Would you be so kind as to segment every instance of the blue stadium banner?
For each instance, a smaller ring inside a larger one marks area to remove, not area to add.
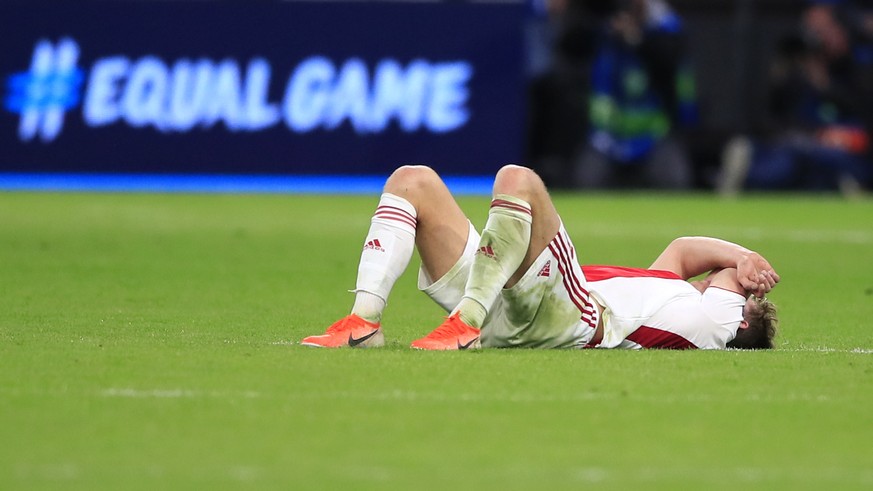
[[[383,174],[402,163],[426,163],[450,174],[486,174],[521,155],[524,120],[524,91],[521,66],[521,25],[524,13],[521,3],[289,2],[30,2],[0,3],[0,30],[3,34],[3,52],[0,58],[0,172],[180,173],[199,174]]]

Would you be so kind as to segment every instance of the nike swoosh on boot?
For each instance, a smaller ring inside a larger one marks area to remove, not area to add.
[[[471,347],[479,338],[477,337],[465,344],[461,344],[458,340],[457,343],[458,350],[465,350]]]
[[[378,329],[370,333],[365,336],[356,339],[349,333],[348,345],[351,347],[355,347],[365,342],[378,333]]]

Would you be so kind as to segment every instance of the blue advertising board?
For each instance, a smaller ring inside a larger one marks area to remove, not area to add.
[[[523,13],[520,4],[333,2],[24,2],[0,4],[0,30],[3,34],[3,53],[0,59],[0,173],[127,173],[316,175],[321,174],[385,174],[401,163],[431,164],[446,174],[483,175],[521,156],[524,121],[524,93],[521,65],[521,24]]]

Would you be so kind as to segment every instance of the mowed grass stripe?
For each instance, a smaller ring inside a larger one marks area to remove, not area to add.
[[[95,391],[79,392],[67,390],[42,390],[38,388],[20,389],[0,389],[0,393],[8,397],[87,398],[172,399],[208,399],[225,400],[254,399],[295,400],[378,401],[393,401],[409,403],[459,402],[470,403],[490,403],[494,402],[520,404],[617,400],[663,404],[681,404],[691,402],[732,402],[743,401],[750,402],[786,403],[798,402],[841,403],[860,399],[856,394],[820,394],[798,393],[735,396],[722,394],[633,394],[621,391],[585,392],[561,394],[541,394],[501,392],[488,393],[478,392],[438,392],[425,389],[417,390],[355,391],[351,390],[308,392],[278,392],[201,390],[188,388],[165,388],[157,389],[122,387],[112,387]]]

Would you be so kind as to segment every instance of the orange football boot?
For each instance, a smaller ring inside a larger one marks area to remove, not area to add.
[[[307,346],[332,348],[343,347],[380,347],[384,345],[384,336],[379,324],[370,322],[354,314],[350,314],[331,325],[323,335],[310,336],[303,339],[300,344]]]
[[[414,341],[411,346],[416,349],[429,350],[456,350],[477,349],[481,347],[479,336],[481,331],[464,323],[460,318],[459,314],[456,313],[446,318],[442,324],[429,334],[423,338]]]

